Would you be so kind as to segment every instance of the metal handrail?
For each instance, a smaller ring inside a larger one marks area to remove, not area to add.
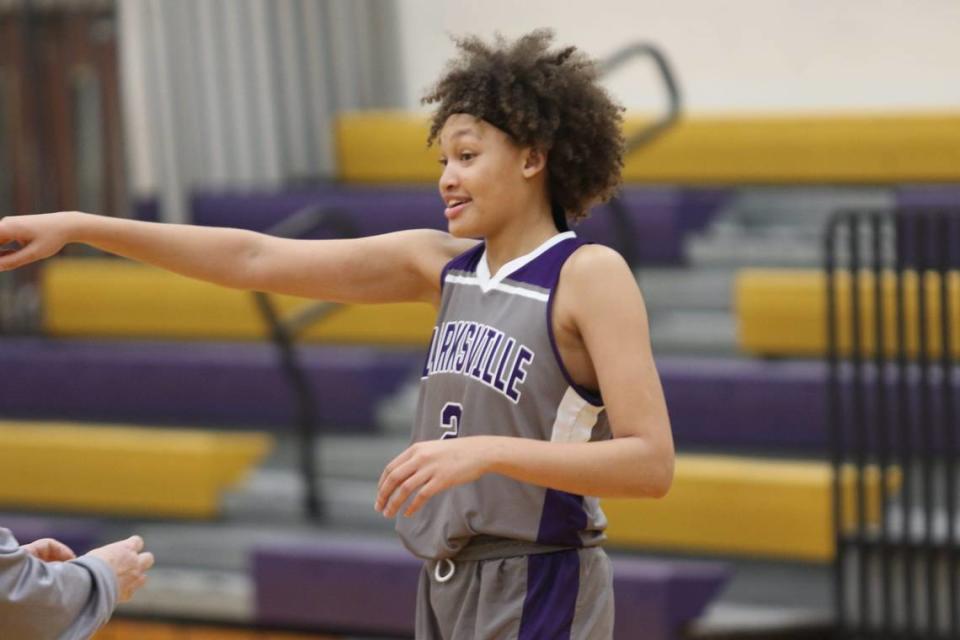
[[[319,302],[305,306],[285,317],[278,311],[269,293],[253,292],[256,306],[269,328],[271,340],[279,352],[281,368],[297,399],[297,430],[300,440],[300,468],[304,491],[304,510],[311,519],[320,519],[325,515],[317,484],[319,470],[316,458],[317,424],[317,401],[295,347],[296,338],[311,325],[339,309],[343,305],[327,302]],[[342,211],[322,205],[310,205],[297,211],[266,231],[270,235],[291,238],[301,237],[310,232],[324,227],[332,229],[337,237],[346,238],[359,236],[358,230],[349,215]]]
[[[650,43],[638,42],[622,48],[598,63],[601,76],[606,76],[620,67],[637,58],[650,57],[654,62],[667,91],[668,101],[667,111],[653,123],[631,136],[625,143],[627,153],[648,144],[663,133],[679,120],[682,109],[681,93],[672,67],[664,53],[656,46]]]
[[[680,118],[682,110],[682,101],[680,89],[674,72],[665,54],[656,46],[650,43],[636,42],[620,49],[598,63],[601,76],[605,76],[629,62],[636,59],[649,57],[654,61],[667,92],[668,104],[666,112],[652,123],[629,137],[625,142],[625,153],[628,154],[654,141],[674,125]],[[639,259],[633,225],[630,220],[628,208],[618,195],[614,195],[609,203],[614,224],[617,228],[620,245],[618,249],[631,267],[635,266]]]

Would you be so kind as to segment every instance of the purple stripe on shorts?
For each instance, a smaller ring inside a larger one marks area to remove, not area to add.
[[[570,638],[579,588],[580,559],[578,549],[553,553],[528,555],[527,582],[527,592],[524,602],[518,638],[520,640],[566,640]]]
[[[545,495],[543,509],[538,533],[537,542],[550,545],[581,546],[582,542],[579,535],[587,526],[587,515],[584,509],[582,496],[551,489],[547,489]]]

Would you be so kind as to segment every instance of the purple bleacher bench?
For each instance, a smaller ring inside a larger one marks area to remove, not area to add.
[[[284,429],[293,427],[295,404],[270,344],[51,340],[32,338],[7,338],[0,340],[0,359],[18,375],[0,376],[0,418],[61,419]],[[829,448],[826,421],[826,365],[820,361],[779,361],[686,356],[666,356],[656,359],[669,410],[677,446],[742,451],[776,451],[790,454],[825,455]],[[325,429],[361,433],[376,432],[376,409],[381,402],[418,378],[424,355],[422,349],[385,349],[363,346],[310,346],[302,348],[301,358],[319,402],[318,423]],[[911,393],[916,393],[916,379],[911,379]]]
[[[7,338],[0,340],[0,359],[18,375],[0,376],[0,418],[63,419],[241,427],[293,426],[296,401],[281,371],[275,348],[268,344],[57,340],[33,338]],[[420,349],[380,349],[373,347],[305,346],[299,352],[317,398],[319,424],[360,433],[374,429],[377,402],[419,371],[423,356]]]
[[[252,571],[254,580],[257,622],[266,625],[368,634],[391,634],[413,636],[416,589],[421,562],[406,552],[398,541],[337,538],[313,542],[271,543],[258,546],[253,553]],[[643,558],[634,556],[612,556],[615,590],[616,625],[614,637],[618,640],[676,640],[685,626],[700,615],[731,576],[730,568],[723,563]]]

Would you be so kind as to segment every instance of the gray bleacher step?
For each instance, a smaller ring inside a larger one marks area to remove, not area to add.
[[[834,616],[832,598],[832,570],[829,564],[778,561],[747,558],[726,558],[733,565],[733,577],[724,590],[688,631],[685,637],[691,640],[786,640],[827,637],[820,635],[830,628]]]
[[[256,546],[266,542],[298,543],[315,541],[320,538],[335,539],[339,538],[397,541],[392,521],[385,521],[389,526],[378,531],[352,526],[323,523],[273,521],[249,518],[243,521],[236,520],[192,523],[174,522],[153,522],[135,523],[130,527],[143,537],[149,550],[154,553],[158,567],[170,569],[195,569],[213,572],[248,572],[251,553]]]
[[[341,478],[368,479],[377,478],[386,464],[408,446],[410,439],[409,432],[413,417],[411,413],[403,433],[392,433],[372,436],[368,434],[358,435],[340,435],[322,434],[317,439],[317,462],[319,470],[324,475]],[[299,464],[299,440],[289,435],[283,435],[276,438],[274,450],[265,466],[269,468],[292,468]]]
[[[223,495],[222,512],[225,517],[285,523],[296,523],[305,521],[304,508],[304,490],[299,472],[293,468],[287,469],[263,469],[255,471],[241,486]],[[373,509],[377,491],[378,471],[376,477],[366,479],[344,478],[322,475],[317,481],[323,512],[324,522],[328,524],[339,524],[375,530],[392,530],[392,522],[385,519]]]
[[[156,566],[150,571],[148,581],[131,601],[121,604],[117,611],[121,615],[129,615],[237,623],[252,623],[255,618],[253,579],[241,572]]]
[[[408,447],[410,443],[409,430],[413,423],[414,416],[411,412],[404,434],[385,434],[375,438],[357,437],[325,437],[321,439],[318,449],[320,467],[325,474],[341,478],[378,478],[385,465]]]
[[[810,225],[822,225],[831,213],[840,209],[880,209],[892,207],[895,203],[895,194],[892,189],[881,187],[781,186],[741,187],[717,215],[716,220],[733,222],[743,227],[766,226],[773,224]]]
[[[648,312],[653,313],[663,310],[730,310],[732,295],[732,287],[735,275],[734,270],[723,268],[694,269],[684,268],[643,268],[635,271],[635,276],[641,289]]]
[[[690,263],[699,268],[781,267],[804,268],[815,268],[822,264],[822,250],[819,242],[801,242],[794,238],[758,236],[734,237],[703,235],[691,237],[685,242],[685,253]]]
[[[650,314],[649,318],[651,341],[654,353],[658,355],[672,354],[725,355],[734,355],[738,353],[736,319],[729,311],[662,311]]]
[[[820,610],[783,606],[757,606],[719,602],[710,607],[705,614],[692,625],[683,636],[689,640],[784,640],[821,638],[828,639],[832,623],[832,616]]]

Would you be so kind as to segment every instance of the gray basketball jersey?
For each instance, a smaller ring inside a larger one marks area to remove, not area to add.
[[[488,435],[536,439],[557,442],[584,442],[612,437],[600,396],[575,384],[561,363],[552,332],[551,312],[554,293],[563,263],[583,243],[570,231],[554,236],[532,252],[505,264],[495,276],[489,273],[483,243],[449,262],[443,271],[440,310],[423,370],[413,441]],[[417,556],[427,559],[451,558],[476,534],[556,545],[591,546],[603,541],[606,521],[596,499],[523,483],[497,474],[486,474],[479,480],[449,489],[433,497],[412,518],[398,516],[397,530],[407,547]]]

